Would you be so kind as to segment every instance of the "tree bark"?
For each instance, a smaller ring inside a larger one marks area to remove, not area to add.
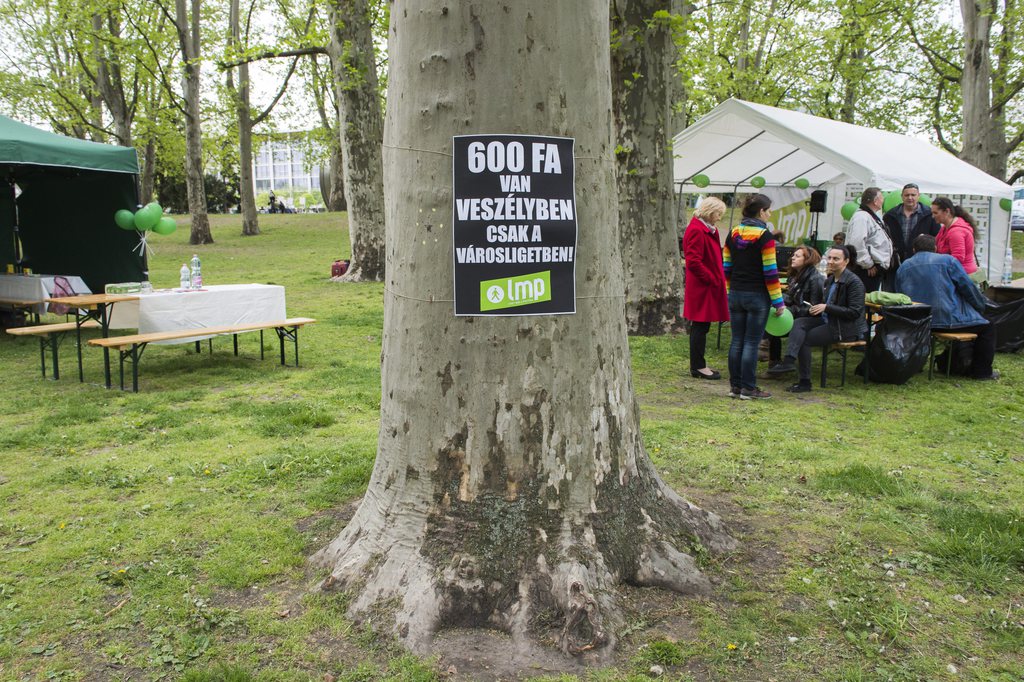
[[[383,179],[381,154],[382,132],[382,118],[371,21],[367,0],[330,0],[329,5],[331,29],[329,51],[335,76],[340,119],[339,123],[345,193],[347,202],[352,262],[344,278],[348,281],[381,281],[385,275]]]
[[[962,159],[1000,179],[1006,177],[1008,149],[1006,143],[1005,118],[1002,107],[992,107],[992,67],[990,54],[992,22],[998,11],[991,0],[960,0],[964,29],[964,64],[961,80],[963,108]]]
[[[344,211],[348,208],[345,196],[345,189],[343,165],[343,154],[340,145],[334,145],[331,149],[328,168],[328,190],[326,197],[327,209],[331,211]]]
[[[185,165],[188,202],[191,219],[190,244],[196,245],[213,243],[207,210],[202,159],[200,92],[200,10],[201,0],[191,0],[191,17],[185,0],[175,0],[175,19],[183,60],[182,86],[184,102],[186,142]]]
[[[249,73],[248,62],[242,62],[237,67],[239,80],[237,90],[233,85],[233,69],[228,70],[228,89],[233,93],[237,117],[239,141],[239,177],[240,209],[242,216],[242,236],[254,236],[260,234],[254,188],[252,156],[252,120],[250,104]],[[240,51],[242,48],[239,0],[230,0],[229,13],[229,46]]]
[[[669,59],[674,52],[670,20],[654,18],[655,12],[664,8],[663,0],[611,0],[611,26],[618,39],[611,55],[617,167],[618,209],[622,258],[625,277],[627,329],[631,334],[658,335],[681,329],[682,286],[678,239],[674,215],[675,206],[670,138],[670,100]]]
[[[121,38],[120,24],[113,16],[94,13],[92,17],[93,30],[96,34],[93,57],[96,63],[95,81],[99,95],[106,107],[111,119],[117,144],[123,146],[134,146],[131,129],[134,116],[134,109],[126,100],[121,75],[120,59],[117,51],[106,52],[105,44],[116,44]],[[110,40],[102,41],[98,38],[109,32]],[[108,31],[103,27],[106,22]]]
[[[520,646],[553,637],[567,653],[600,660],[612,650],[621,619],[615,584],[655,585],[683,592],[708,592],[709,584],[686,551],[694,545],[720,552],[735,546],[717,517],[682,500],[660,480],[643,449],[633,391],[623,303],[623,280],[616,228],[607,0],[448,3],[444,0],[411,0],[393,3],[389,39],[389,102],[385,134],[387,257],[379,446],[372,478],[359,509],[342,534],[311,559],[331,571],[321,589],[350,591],[350,615],[390,631],[414,651],[428,652],[434,633],[446,627],[500,627]],[[576,207],[578,223],[577,312],[566,316],[455,317],[452,302],[452,135],[482,132],[522,133],[576,138]]]

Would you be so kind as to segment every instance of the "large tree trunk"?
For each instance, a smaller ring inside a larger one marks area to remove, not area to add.
[[[1000,179],[1005,178],[1007,166],[1007,147],[1005,133],[1005,122],[1002,107],[993,110],[991,94],[992,74],[990,52],[990,43],[993,17],[999,13],[992,0],[960,0],[964,29],[964,66],[961,79],[963,108],[962,159]]]
[[[237,90],[233,86],[232,70],[228,70],[228,89],[233,92],[237,115],[239,140],[240,208],[243,220],[242,225],[242,236],[254,236],[260,234],[253,180],[252,149],[252,119],[250,106],[249,71],[248,62],[242,62],[238,67],[239,80]],[[230,34],[228,45],[239,51],[242,49],[241,38],[239,0],[230,0],[229,15]]]
[[[340,118],[340,134],[352,262],[344,279],[351,281],[381,281],[384,276],[384,214],[382,162],[381,158],[382,124],[380,97],[373,44],[372,25],[367,0],[330,0],[329,5],[331,26],[330,53],[335,76]]]
[[[678,330],[681,326],[682,287],[678,240],[674,216],[675,207],[670,139],[670,104],[669,59],[674,53],[670,21],[653,16],[665,6],[663,0],[611,0],[611,27],[619,38],[611,56],[617,167],[618,207],[622,258],[625,276],[627,329],[631,334],[658,335]]]
[[[428,651],[434,633],[446,627],[498,627],[512,634],[517,646],[527,647],[530,636],[555,638],[566,652],[601,658],[613,648],[620,619],[615,584],[655,585],[684,592],[706,592],[710,586],[687,552],[692,542],[716,552],[735,546],[717,517],[683,501],[659,479],[643,449],[632,387],[616,223],[609,69],[607,0],[449,3],[445,0],[396,1],[391,14],[389,96],[386,131],[387,280],[383,345],[381,421],[377,459],[366,495],[345,531],[312,559],[331,571],[321,588],[349,590],[351,615],[390,630],[414,651]],[[452,302],[452,135],[482,132],[524,133],[575,138],[576,207],[578,223],[577,312],[566,316],[455,317]]]
[[[213,243],[207,211],[202,156],[200,95],[200,0],[191,0],[191,17],[186,7],[186,0],[175,0],[176,24],[183,57],[183,70],[182,85],[184,100],[186,143],[185,164],[187,196],[191,221],[190,244],[196,245]]]
[[[327,192],[325,194],[327,209],[331,211],[343,211],[347,209],[347,205],[345,197],[345,191],[343,164],[343,155],[340,145],[333,145],[330,152],[327,178],[328,182]]]
[[[689,105],[689,93],[680,71],[679,64],[684,49],[683,44],[691,15],[696,8],[689,0],[671,0],[671,11],[681,18],[681,27],[677,34],[672,36],[673,43],[670,54],[669,67],[669,85],[670,123],[669,136],[673,137],[687,127],[689,123],[686,113]]]

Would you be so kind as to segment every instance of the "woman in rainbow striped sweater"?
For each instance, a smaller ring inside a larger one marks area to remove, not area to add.
[[[771,398],[771,394],[760,389],[756,384],[758,349],[770,311],[774,307],[774,314],[781,315],[785,308],[777,268],[775,242],[766,225],[771,216],[771,198],[759,193],[748,196],[743,205],[741,222],[729,232],[723,250],[723,261],[727,286],[732,336],[728,357],[728,367],[730,375],[730,397],[746,400]]]

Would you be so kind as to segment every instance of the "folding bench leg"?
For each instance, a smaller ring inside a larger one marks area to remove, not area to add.
[[[928,381],[932,380],[933,368],[935,352],[936,340],[933,336],[930,340],[930,351],[928,361]]]
[[[140,356],[139,345],[134,343],[131,350],[132,360],[132,378],[133,392],[138,393],[138,368]]]
[[[42,376],[45,380],[46,376],[46,345],[45,336],[41,335],[39,338],[41,359],[41,368]]]
[[[848,349],[844,348],[840,352],[842,359],[842,367],[841,382],[840,387],[844,387],[846,374],[847,360]]]
[[[827,361],[829,353],[829,346],[825,344],[822,348],[823,350],[821,371],[820,384],[822,388],[826,387],[827,369]]]

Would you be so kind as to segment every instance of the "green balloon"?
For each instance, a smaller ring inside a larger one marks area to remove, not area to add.
[[[797,188],[802,189],[807,189],[809,186],[809,181],[805,178],[799,178],[794,183]]]
[[[159,221],[162,216],[162,210],[158,204],[153,202],[138,210],[135,215],[134,221],[136,230],[143,231],[152,229]]]
[[[124,230],[135,230],[134,217],[134,213],[126,209],[122,209],[115,212],[114,216],[114,220],[118,227]]]
[[[850,220],[859,207],[857,203],[853,201],[850,201],[843,204],[841,208],[841,213],[842,217],[846,220]]]
[[[755,188],[763,188],[766,182],[762,176],[754,176],[750,181],[751,185]]]
[[[781,315],[776,315],[771,311],[766,322],[766,331],[773,336],[783,336],[789,333],[792,328],[794,321],[793,314],[788,308],[784,308]]]
[[[692,177],[693,184],[699,188],[703,188],[708,186],[710,184],[710,180],[708,176],[704,174],[699,174]]]
[[[161,218],[158,222],[152,229],[152,231],[160,235],[169,235],[175,232],[177,228],[176,222],[173,218],[165,216]]]
[[[999,206],[1005,211],[1010,212],[1012,208],[1012,200],[1007,198],[1001,198],[999,202]]]
[[[885,198],[883,204],[883,211],[888,211],[893,208],[902,203],[902,199],[901,192],[895,191],[891,191],[885,194]]]
[[[927,195],[921,194],[919,197],[919,201],[922,205],[930,207],[932,203],[932,198]]]

